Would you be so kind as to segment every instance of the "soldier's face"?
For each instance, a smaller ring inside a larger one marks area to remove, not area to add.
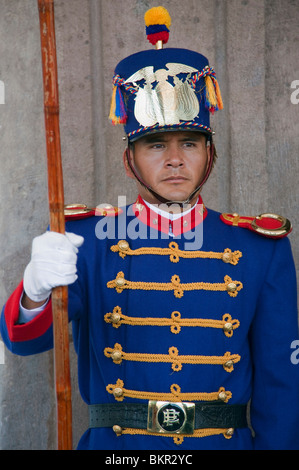
[[[143,137],[134,143],[133,149],[130,150],[130,154],[136,169],[141,178],[158,194],[168,200],[173,201],[185,201],[198,186],[204,177],[210,160],[210,146],[206,144],[206,138],[202,133],[192,132],[178,131],[172,132],[159,133]],[[159,205],[159,201],[148,191],[138,183],[138,190],[142,198],[151,203]],[[126,170],[128,177],[134,177],[127,164]],[[198,195],[195,195],[194,200],[189,203],[195,203]]]

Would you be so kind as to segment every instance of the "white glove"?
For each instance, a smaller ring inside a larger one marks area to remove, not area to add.
[[[35,302],[40,302],[47,299],[50,295],[53,288],[68,285],[74,283],[77,278],[77,266],[76,268],[78,248],[84,243],[84,238],[73,233],[60,234],[60,233],[49,231],[33,239],[31,259],[24,272],[24,291],[31,300]]]

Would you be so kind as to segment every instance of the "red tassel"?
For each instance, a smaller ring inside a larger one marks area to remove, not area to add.
[[[148,35],[147,37],[149,41],[152,45],[157,45],[155,44],[159,41],[163,41],[163,44],[165,44],[168,42],[169,38],[169,32],[165,31],[162,31],[160,32]]]

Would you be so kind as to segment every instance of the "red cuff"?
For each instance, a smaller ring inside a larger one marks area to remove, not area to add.
[[[33,319],[25,324],[17,324],[19,316],[19,306],[21,297],[23,293],[23,280],[10,297],[5,305],[4,314],[5,320],[10,341],[17,342],[27,341],[35,339],[41,336],[49,329],[52,324],[52,313],[51,298],[49,301],[44,310]]]

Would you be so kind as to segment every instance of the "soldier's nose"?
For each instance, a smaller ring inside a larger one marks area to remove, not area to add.
[[[167,166],[176,167],[174,168],[178,167],[183,166],[184,162],[183,161],[182,155],[180,149],[179,149],[175,147],[171,147],[167,153],[166,158],[166,164]]]

